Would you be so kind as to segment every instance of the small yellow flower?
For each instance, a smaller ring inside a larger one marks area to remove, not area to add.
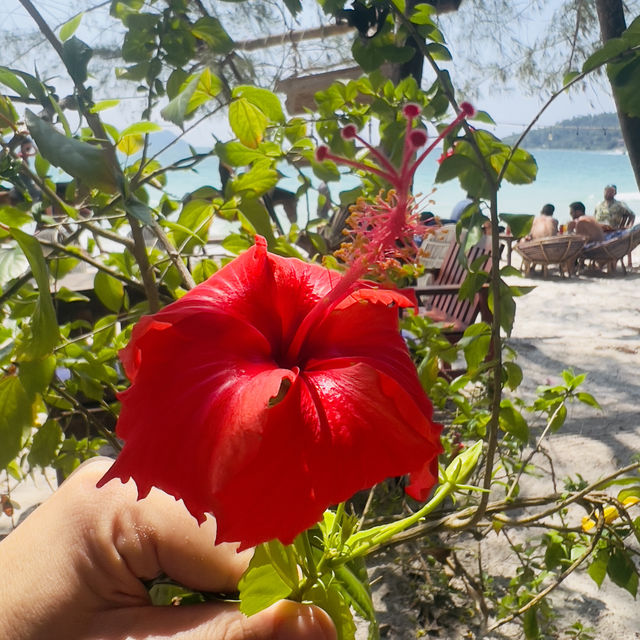
[[[619,516],[619,512],[616,506],[610,505],[604,508],[603,515],[605,523],[609,524],[616,520]],[[582,528],[584,532],[590,532],[596,525],[596,521],[586,515],[582,519]],[[640,498],[636,496],[628,496],[621,502],[626,508],[640,502]]]

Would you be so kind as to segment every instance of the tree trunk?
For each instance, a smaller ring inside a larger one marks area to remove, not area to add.
[[[640,118],[627,116],[622,110],[617,97],[615,86],[611,84],[613,97],[615,101],[622,134],[638,188],[640,188]],[[622,0],[596,0],[596,6],[603,44],[612,38],[619,37],[626,28],[626,24]]]

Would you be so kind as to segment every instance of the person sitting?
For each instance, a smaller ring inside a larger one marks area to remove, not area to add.
[[[604,192],[604,200],[596,206],[595,213],[595,220],[603,226],[605,231],[609,231],[622,228],[626,218],[635,219],[635,214],[623,203],[615,199],[617,188],[615,185],[611,184],[605,187]]]
[[[530,234],[526,238],[527,240],[544,238],[558,235],[558,221],[553,216],[555,209],[554,205],[550,204],[545,204],[542,208],[540,214],[533,221]]]
[[[584,204],[579,201],[569,204],[569,212],[572,219],[567,226],[567,230],[586,237],[589,242],[599,242],[605,239],[603,227],[598,223],[594,217],[585,215],[586,210]]]

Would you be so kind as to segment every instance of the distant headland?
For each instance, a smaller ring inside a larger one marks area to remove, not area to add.
[[[551,126],[533,129],[527,136],[523,143],[524,148],[533,149],[601,150],[624,150],[624,144],[617,116],[615,113],[605,113],[597,115],[579,116],[561,121]],[[513,144],[519,136],[513,135],[503,138],[506,143]]]

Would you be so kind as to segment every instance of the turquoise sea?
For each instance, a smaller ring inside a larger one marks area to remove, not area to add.
[[[618,185],[618,199],[625,201],[631,209],[640,215],[640,197],[628,156],[624,154],[591,151],[557,150],[529,150],[535,158],[538,165],[537,181],[530,185],[512,185],[505,182],[499,192],[498,205],[499,212],[537,214],[545,203],[553,203],[556,208],[556,218],[563,223],[569,219],[568,206],[571,201],[582,200],[588,213],[592,213],[595,207],[602,199],[604,186],[611,183]],[[437,159],[440,154],[437,149],[422,165],[416,174],[416,193],[420,192],[425,200],[423,208],[445,218],[456,203],[466,195],[456,181],[434,186],[434,179],[438,168]],[[201,164],[196,172],[185,172],[172,175],[169,180],[169,189],[178,197],[204,184],[219,186],[217,163],[213,160]],[[298,208],[300,225],[304,225],[308,219],[316,217],[316,200],[311,194],[308,199],[301,199]],[[339,191],[355,186],[355,181],[346,180],[342,183],[329,184],[333,200],[337,200]],[[295,175],[291,172],[280,185],[295,192],[299,185]]]

